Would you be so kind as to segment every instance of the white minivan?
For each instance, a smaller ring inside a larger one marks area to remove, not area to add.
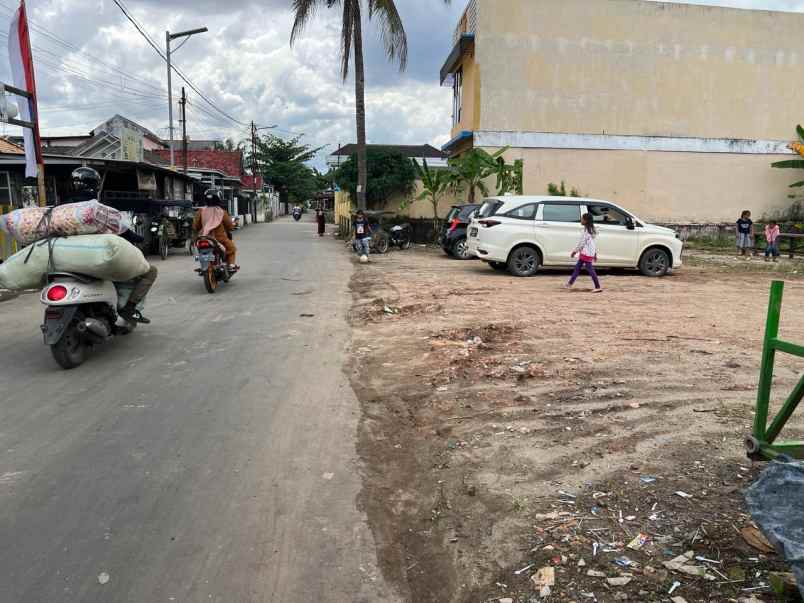
[[[532,276],[542,267],[564,267],[573,265],[577,261],[570,256],[582,235],[581,215],[588,212],[592,215],[597,233],[598,267],[638,268],[646,276],[663,276],[673,269],[680,267],[683,244],[673,230],[647,223],[626,210],[610,202],[586,198],[527,196],[505,196],[486,199],[473,218],[468,230],[469,252],[499,270],[507,270],[515,276]]]

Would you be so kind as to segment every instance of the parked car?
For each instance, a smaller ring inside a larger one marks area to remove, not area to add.
[[[673,269],[681,266],[683,244],[674,230],[650,224],[624,209],[610,202],[586,198],[506,196],[486,199],[469,226],[468,251],[498,270],[507,270],[515,276],[532,276],[542,267],[570,267],[576,262],[570,255],[582,234],[581,215],[587,212],[592,214],[597,231],[598,265],[602,267],[638,268],[645,276],[663,276]]]
[[[439,242],[447,255],[461,259],[471,259],[475,256],[469,254],[467,240],[467,231],[472,218],[473,213],[480,207],[480,204],[461,204],[452,206],[442,227],[439,237]]]

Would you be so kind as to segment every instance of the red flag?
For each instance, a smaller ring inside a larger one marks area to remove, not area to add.
[[[20,104],[20,116],[22,120],[29,121],[34,124],[33,130],[27,128],[23,129],[26,160],[26,177],[37,177],[37,165],[42,163],[41,143],[40,138],[34,69],[25,4],[24,0],[21,0],[20,6],[12,20],[9,33],[9,54],[14,85],[18,88],[28,91],[33,96]]]

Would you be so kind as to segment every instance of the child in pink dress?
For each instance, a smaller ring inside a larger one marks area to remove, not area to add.
[[[598,277],[594,268],[594,264],[597,260],[596,238],[597,232],[594,227],[593,218],[590,213],[585,213],[581,219],[582,224],[584,228],[583,233],[576,248],[571,252],[571,257],[579,256],[573,273],[564,288],[570,289],[577,279],[582,268],[586,269],[592,279],[594,286],[593,293],[600,293],[602,290]]]

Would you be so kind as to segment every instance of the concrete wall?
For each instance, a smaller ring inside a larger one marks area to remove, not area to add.
[[[614,202],[627,208],[646,220],[665,223],[698,222],[734,222],[744,208],[751,210],[755,220],[770,212],[777,212],[790,205],[788,185],[801,175],[795,171],[770,168],[770,162],[790,156],[714,153],[558,149],[520,149],[511,149],[505,156],[509,162],[520,158],[524,160],[524,194],[547,194],[547,183],[565,181],[567,189],[576,188],[584,195]]]
[[[486,130],[653,135],[787,140],[794,135],[793,127],[801,120],[799,94],[804,88],[804,14],[744,10],[630,0],[479,0],[479,21],[474,58],[482,78],[479,112],[471,105],[472,94],[464,90],[464,123],[479,119],[479,129]]]
[[[421,180],[417,180],[415,184],[416,188],[414,193],[407,198],[409,201],[404,209],[401,209],[401,205],[406,201],[405,195],[396,195],[388,200],[382,209],[385,211],[391,212],[413,219],[433,219],[433,207],[430,199],[416,200],[421,193],[423,189]],[[438,217],[442,219],[445,218],[452,205],[459,203],[465,203],[466,195],[447,192],[440,199],[438,209]]]

